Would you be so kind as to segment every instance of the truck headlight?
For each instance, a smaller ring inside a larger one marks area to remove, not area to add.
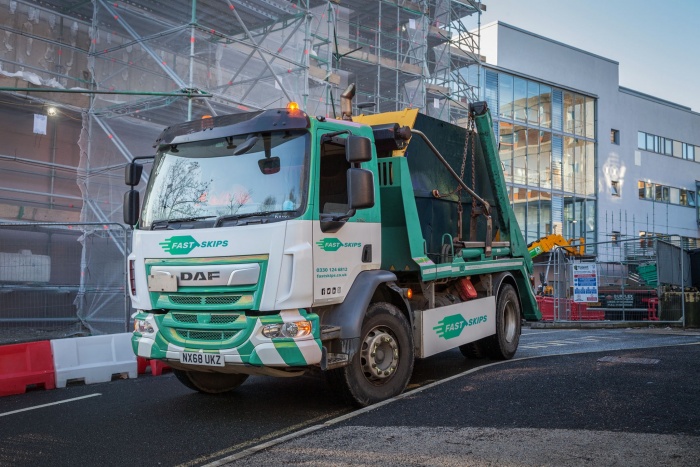
[[[144,319],[140,319],[136,318],[138,319],[134,319],[134,331],[139,333],[146,334],[153,333],[154,329],[152,325],[148,320]]]
[[[266,325],[262,328],[262,335],[268,338],[277,338],[281,337],[292,338],[296,338],[308,336],[312,333],[312,324],[308,321],[300,321],[296,322],[291,322]]]

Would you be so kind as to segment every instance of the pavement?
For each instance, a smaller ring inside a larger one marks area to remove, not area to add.
[[[334,466],[621,466],[700,466],[700,344],[628,350],[616,350],[518,359],[484,366],[403,394],[396,398],[227,457],[208,465],[255,466],[281,465]]]

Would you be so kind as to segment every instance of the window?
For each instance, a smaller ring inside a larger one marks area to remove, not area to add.
[[[695,153],[696,146],[671,139],[650,134],[644,132],[638,131],[638,148],[648,151],[654,152],[688,160],[695,161]],[[619,144],[619,131],[611,129],[611,143],[615,144]]]
[[[498,90],[500,106],[499,107],[499,116],[505,118],[512,119],[513,117],[513,76],[503,74],[499,74]]]
[[[552,91],[550,86],[540,85],[540,97],[539,101],[540,109],[539,116],[540,114],[540,125],[546,127],[551,127],[552,121]]]
[[[539,115],[539,95],[540,93],[539,84],[535,82],[527,81],[527,92],[528,96],[527,103],[527,113],[528,123],[535,125],[539,123],[540,116]]]
[[[645,198],[653,200],[654,198],[653,194],[654,192],[654,184],[650,182],[646,182],[645,185]]]
[[[522,122],[527,121],[527,117],[526,113],[527,107],[527,80],[515,77],[513,86],[514,92],[513,104],[514,102],[514,119]]]
[[[644,199],[646,197],[645,194],[645,182],[643,181],[638,181],[638,189],[639,197],[640,199]]]
[[[669,187],[661,185],[655,185],[655,200],[661,202],[667,203],[669,199]]]
[[[611,129],[610,138],[610,142],[613,144],[619,145],[620,143],[620,135],[619,130],[613,129]]]
[[[672,204],[676,204],[676,205],[680,204],[680,189],[678,188],[670,187],[669,192],[669,202]]]
[[[564,126],[563,130],[568,133],[574,133],[574,97],[572,93],[564,91],[563,96],[563,106]]]
[[[345,151],[345,147],[332,141],[322,144],[319,185],[319,211],[322,213],[346,213],[349,208],[348,202],[347,179],[347,172],[351,165],[346,161]]]
[[[663,138],[664,144],[664,154],[669,155],[673,155],[673,139]]]
[[[682,158],[688,160],[695,160],[695,146],[686,143],[682,143]]]
[[[673,156],[679,158],[683,157],[682,156],[682,143],[674,140],[673,143]]]
[[[619,181],[611,181],[611,192],[612,196],[620,197],[620,190]]]

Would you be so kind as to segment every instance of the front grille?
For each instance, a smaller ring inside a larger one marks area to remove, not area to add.
[[[235,322],[238,319],[238,315],[211,315],[210,323],[213,324],[227,324]]]
[[[238,331],[197,331],[191,330],[177,329],[176,332],[179,337],[183,339],[194,340],[227,340],[232,338],[236,335]]]
[[[241,295],[211,295],[207,296],[193,295],[169,295],[168,297],[171,302],[178,305],[233,305],[241,299]]]
[[[196,323],[198,322],[197,315],[193,314],[179,313],[173,313],[172,315],[175,320],[179,322],[186,323]]]
[[[171,313],[174,320],[181,323],[196,324],[200,322],[199,316],[205,317],[201,322],[206,324],[207,323],[219,325],[224,324],[229,324],[235,322],[239,316],[238,314],[214,314],[180,313]]]
[[[170,295],[169,298],[171,302],[176,304],[183,305],[200,305],[202,302],[202,297],[197,296],[177,295]]]
[[[234,304],[240,300],[241,296],[239,295],[225,295],[223,296],[210,296],[204,297],[205,304],[214,305],[221,304],[219,305]]]

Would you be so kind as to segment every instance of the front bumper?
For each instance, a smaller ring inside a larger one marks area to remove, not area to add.
[[[135,355],[149,359],[180,362],[182,352],[197,352],[216,353],[222,355],[226,367],[245,365],[280,368],[297,367],[305,367],[319,364],[322,356],[318,316],[301,310],[284,310],[278,314],[269,316],[251,317],[242,314],[232,323],[226,327],[211,325],[211,317],[206,313],[191,313],[199,320],[194,323],[178,324],[171,314],[159,315],[143,312],[137,313],[134,318],[148,321],[153,331],[148,333],[134,332],[132,338],[132,345]],[[297,338],[267,338],[261,333],[264,325],[306,320],[312,322],[312,334]],[[211,371],[217,371],[217,367],[190,365],[191,369],[204,368]]]

